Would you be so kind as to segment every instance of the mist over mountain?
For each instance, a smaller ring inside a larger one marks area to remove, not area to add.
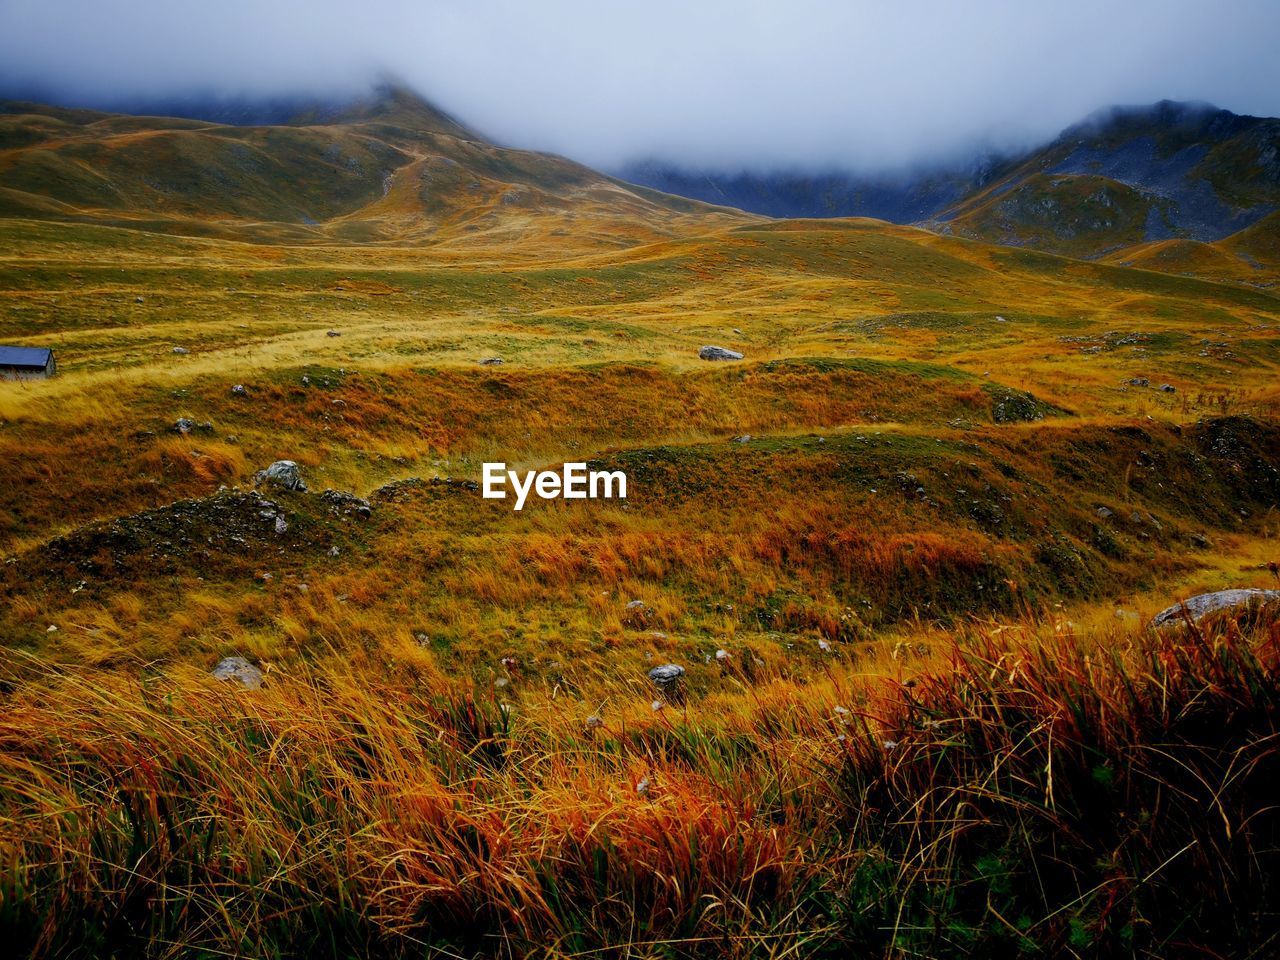
[[[774,217],[870,217],[898,223],[911,223],[933,219],[983,186],[1011,163],[1009,156],[982,154],[952,165],[865,174],[831,170],[825,172],[691,169],[658,160],[639,161],[612,171],[622,179],[670,193]]]
[[[1014,153],[984,149],[961,159],[867,174],[838,170],[699,169],[656,160],[628,164],[602,175],[564,158],[500,146],[402,84],[384,82],[353,96],[138,98],[123,115],[12,102],[4,103],[0,208],[46,215],[222,214],[280,223],[295,236],[442,236],[458,230],[508,229],[529,210],[556,223],[589,198],[597,215],[615,224],[619,205],[656,228],[700,202],[772,217],[870,217],[993,242],[1088,258],[1165,241],[1215,243],[1259,224],[1260,234],[1247,246],[1268,245],[1280,203],[1280,120],[1239,115],[1203,102],[1169,102],[1095,110],[1044,144]]]
[[[744,215],[711,209],[685,199],[623,183],[565,158],[494,145],[405,87],[384,85],[354,100],[222,104],[175,100],[162,112],[224,117],[241,122],[112,113],[18,101],[0,101],[0,217],[86,222],[203,236],[232,236],[257,242],[375,242],[392,240],[461,246],[554,236],[561,252],[665,238],[688,218],[707,226],[727,216],[738,223]],[[283,123],[242,122],[277,116]]]
[[[595,168],[615,169],[648,156],[684,169],[871,173],[968,162],[980,143],[1001,154],[1038,147],[1101,105],[1203,99],[1240,114],[1280,114],[1279,7],[1265,0],[1239,0],[1224,7],[1186,2],[1016,4],[998,0],[960,5],[933,0],[903,5],[817,1],[686,4],[657,0],[642,7],[557,0],[537,4],[487,0],[465,5],[368,0],[358,11],[330,0],[265,4],[240,0],[198,5],[141,0],[101,5],[65,0],[14,0],[0,5],[0,96],[133,113],[163,111],[222,121],[281,122],[294,99],[333,102],[360,96],[388,72],[498,143],[565,155]]]
[[[1215,242],[1257,223],[1280,208],[1280,120],[1239,115],[1207,104],[1163,101],[1154,105],[1110,108],[1091,115],[993,180],[990,185],[940,213],[940,226],[964,235],[1092,257],[1134,243],[1181,239]]]
[[[1130,244],[1175,239],[1215,242],[1256,223],[1280,208],[1280,120],[1241,116],[1206,103],[1162,101],[1151,105],[1107,108],[1093,113],[1042,146],[1013,155],[981,154],[949,166],[875,174],[695,170],[655,161],[630,164],[615,172],[622,178],[667,192],[776,217],[870,216],[899,223],[922,223],[935,229],[1012,245],[1024,245],[1080,256],[1097,256]]]

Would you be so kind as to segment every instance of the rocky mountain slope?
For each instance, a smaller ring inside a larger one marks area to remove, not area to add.
[[[938,220],[960,234],[1074,255],[1095,256],[1130,244],[1178,239],[1214,242],[1251,226],[1280,208],[1280,120],[1241,116],[1203,104],[1164,102],[1148,107],[1120,108],[1098,114],[1064,132],[1058,139],[939,215]]]
[[[921,223],[943,232],[1092,259],[1134,244],[1179,240],[1213,243],[1254,225],[1280,208],[1280,120],[1242,116],[1204,104],[1163,102],[1148,106],[1117,108],[1100,112],[1068,129],[1046,146],[1017,157],[984,156],[950,168],[890,175],[692,172],[654,162],[629,166],[621,174],[639,183],[689,197],[774,216],[869,216],[901,223]]]

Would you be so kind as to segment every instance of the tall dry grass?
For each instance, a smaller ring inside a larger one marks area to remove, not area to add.
[[[514,663],[495,694],[424,669],[400,671],[331,666],[272,673],[261,692],[229,690],[190,672],[145,676],[63,671],[21,660],[11,669],[0,736],[0,915],[10,944],[31,956],[794,956],[1263,956],[1280,930],[1272,905],[1280,824],[1272,796],[1280,759],[1280,624],[1222,621],[1201,630],[1032,643],[986,629],[957,637],[951,662],[905,683],[862,676],[841,658],[807,684],[773,669],[730,660],[718,683],[698,682],[687,705],[649,710],[641,683],[589,689],[531,682]]]

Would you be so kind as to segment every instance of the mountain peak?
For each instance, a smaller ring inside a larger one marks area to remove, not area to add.
[[[1112,106],[1100,109],[1063,131],[1059,141],[1086,139],[1126,139],[1138,136],[1174,137],[1195,139],[1219,137],[1259,122],[1257,118],[1236,114],[1205,101],[1178,101],[1165,99],[1149,104]]]
[[[296,125],[321,125],[363,123],[375,123],[402,128],[416,132],[444,134],[468,140],[482,140],[480,136],[403,83],[389,78],[377,84],[368,94],[342,103],[318,104],[308,105],[289,118],[288,123]]]
[[[45,102],[72,111],[88,108],[101,112],[139,116],[195,120],[231,126],[320,126],[374,123],[412,133],[442,134],[468,140],[484,139],[399,80],[388,77],[358,93],[249,95],[232,95],[205,92],[163,97],[99,99],[89,98],[45,98]],[[28,103],[36,99],[25,95],[11,98]]]

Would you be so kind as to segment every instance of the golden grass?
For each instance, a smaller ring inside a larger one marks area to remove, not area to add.
[[[689,701],[653,711],[642,679],[567,667],[554,686],[526,676],[519,661],[500,668],[504,685],[490,694],[423,664],[390,676],[377,663],[280,668],[261,692],[236,692],[181,669],[134,678],[14,662],[19,686],[0,725],[0,838],[13,863],[3,879],[7,915],[34,956],[107,951],[151,955],[203,951],[293,956],[308,953],[507,955],[535,948],[555,957],[622,951],[734,957],[864,948],[887,956],[1083,950],[1119,953],[1256,943],[1265,930],[1275,817],[1266,795],[1277,752],[1276,625],[1228,625],[1178,639],[1144,638],[1119,625],[1081,641],[1054,622],[1002,634],[987,627],[957,635],[903,686],[844,652],[811,667],[734,658],[694,675]],[[1177,934],[1158,921],[1181,909],[1194,921]],[[1223,742],[1221,721],[1242,734]]]
[[[1273,737],[1274,633],[1249,623],[1184,652],[1138,632],[1151,612],[1196,589],[1273,583],[1277,299],[1267,292],[1005,249],[867,221],[679,224],[668,237],[598,223],[571,244],[551,234],[557,220],[512,211],[509,220],[427,243],[306,243],[185,238],[104,226],[0,220],[0,340],[54,345],[62,373],[46,383],[0,384],[1,632],[12,658],[0,731],[0,915],[20,947],[37,955],[524,955],[989,955],[1160,955],[1192,944],[1225,951],[1268,931],[1250,896],[1270,891],[1237,855],[1270,855],[1244,824],[1270,823],[1223,758]],[[633,492],[628,503],[535,503],[519,514],[444,479],[476,480],[485,459],[524,469],[583,458],[626,467]],[[1158,796],[1121,773],[1179,731],[1142,726],[1146,710],[1198,709],[1228,732],[1184,754],[1200,778],[1241,803],[1217,821],[1188,813],[1195,777]],[[301,462],[312,494],[270,492],[290,521],[287,535],[251,528],[237,546],[203,513],[273,459]],[[1129,832],[1105,850],[1074,817],[1098,770],[1125,783],[1110,812],[1171,825],[1147,846]],[[368,522],[339,518],[313,494],[329,486],[365,494],[407,476],[426,480],[378,500]],[[202,676],[223,655],[245,655],[269,670],[266,689],[243,696]],[[688,667],[689,701],[658,708],[644,671],[669,660]],[[1028,390],[1043,421],[993,423],[996,402]],[[1181,872],[1190,865],[1232,891],[1238,935],[1215,926],[1223,895]],[[713,366],[695,358],[705,342],[743,349],[744,363]],[[1076,763],[1043,794],[1046,750]],[[965,759],[943,776],[952,729],[964,730]],[[1068,695],[1098,712],[1061,728]],[[1190,914],[1173,876],[1205,904]],[[927,708],[945,712],[946,725],[915,724]],[[1174,936],[1173,916],[1194,916],[1192,933]],[[178,416],[214,426],[179,436]],[[1128,386],[1135,375],[1178,392]]]

